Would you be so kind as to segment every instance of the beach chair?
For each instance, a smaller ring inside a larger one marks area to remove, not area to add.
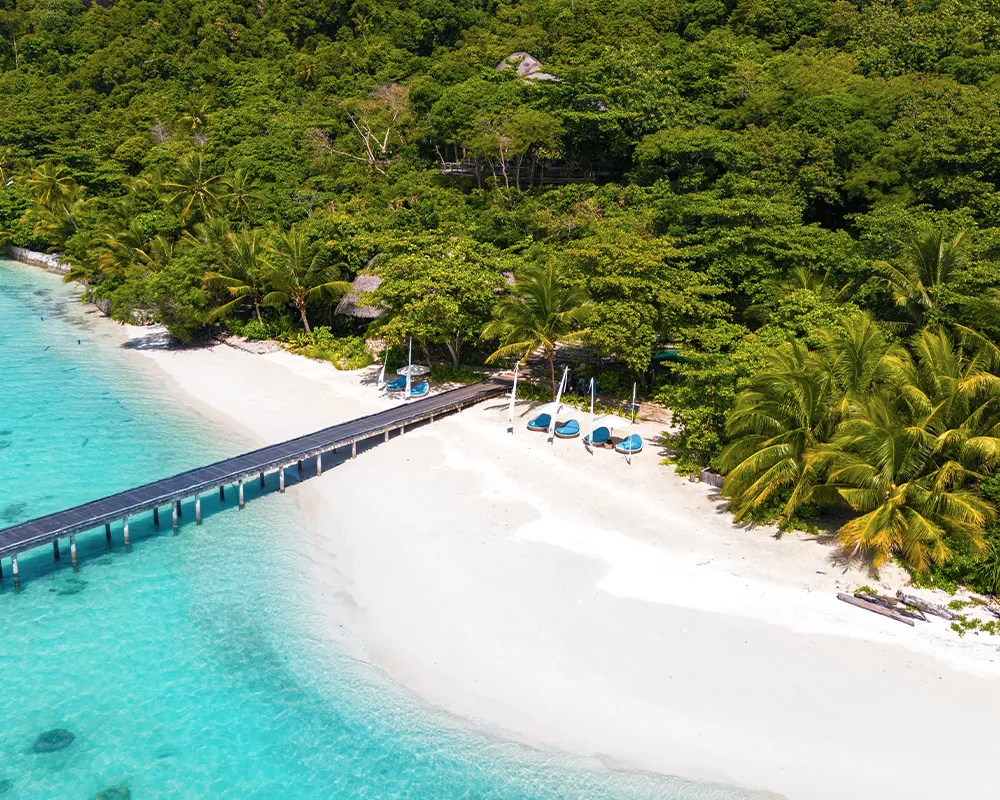
[[[554,432],[556,437],[564,439],[574,438],[580,435],[580,426],[578,421],[574,419],[569,421],[558,427],[556,427]]]
[[[527,425],[528,430],[532,431],[541,432],[547,431],[551,421],[551,415],[543,413],[534,419],[530,420]]]
[[[596,428],[593,432],[593,441],[591,441],[591,436],[587,435],[584,439],[584,443],[596,447],[607,447],[610,443],[610,438],[611,434],[609,428],[603,426]]]
[[[642,451],[643,445],[641,436],[637,434],[632,434],[627,438],[618,443],[615,447],[616,452],[626,455],[634,455]]]
[[[401,376],[386,384],[384,388],[388,391],[401,391],[405,390],[406,382],[406,376]]]
[[[426,380],[415,385],[412,385],[409,395],[411,397],[418,397],[426,395],[429,391],[429,384]]]

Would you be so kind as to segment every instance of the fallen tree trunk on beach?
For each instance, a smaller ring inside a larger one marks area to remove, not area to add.
[[[914,596],[906,594],[901,590],[898,590],[896,594],[897,598],[904,603],[918,609],[926,614],[930,614],[936,616],[949,620],[957,619],[955,613],[945,607],[930,603]]]
[[[856,598],[881,606],[894,611],[902,616],[927,622],[927,619],[921,611],[908,609],[899,607],[900,600],[894,597],[879,595],[864,594],[854,593]]]
[[[842,601],[858,607],[881,615],[910,626],[914,626],[913,620],[904,616],[897,611],[880,604],[867,601],[853,595],[842,593],[838,593],[837,598]]]

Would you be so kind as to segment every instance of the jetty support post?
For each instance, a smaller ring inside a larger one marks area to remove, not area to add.
[[[388,429],[384,432],[384,441],[388,443],[389,439],[390,433]]]
[[[176,503],[172,503],[172,526],[175,534],[178,530],[178,509]]]
[[[318,477],[322,475],[322,453],[317,455],[317,469],[316,473]]]
[[[111,527],[110,523],[106,523],[105,526],[106,539],[109,544],[112,540],[111,531]]]
[[[197,494],[195,496],[195,506],[196,524],[201,526],[202,522],[200,496],[201,495]]]
[[[259,483],[261,488],[265,488],[265,474],[263,471],[259,473]]]
[[[297,469],[300,476],[303,474],[303,462],[302,460],[298,460],[297,465]]]
[[[74,570],[78,569],[77,549],[75,535],[71,534],[69,538],[70,542],[71,563]]]
[[[219,493],[220,501],[225,501],[225,489],[224,485],[220,485],[219,489]]]
[[[159,527],[159,511],[158,507],[153,507],[153,522],[155,526]]]
[[[399,429],[400,431],[400,435],[404,434],[405,432],[405,425],[401,425]]]
[[[357,443],[352,441],[351,458],[354,459],[357,457]]]
[[[279,492],[284,494],[285,488],[285,467],[282,465],[279,469]]]
[[[238,484],[239,506],[241,510],[245,507],[244,488],[244,482],[241,477]]]
[[[129,530],[128,517],[126,515],[123,520],[123,524],[124,542],[127,549],[130,545]]]
[[[14,579],[14,583],[15,589],[19,589],[20,587],[19,568],[18,563],[17,556],[16,554],[12,556],[12,570]]]
[[[54,560],[59,562],[60,558],[60,553],[58,539],[53,540],[53,552]]]

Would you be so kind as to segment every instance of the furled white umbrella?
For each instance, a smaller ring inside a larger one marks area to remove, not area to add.
[[[405,388],[404,401],[409,400],[412,386],[412,338],[410,336],[408,350],[408,363],[404,373],[406,377]]]
[[[508,414],[508,433],[514,433],[514,417],[516,396],[518,376],[519,366],[519,361],[515,365],[513,380],[513,384],[511,393]]]
[[[592,454],[592,448],[594,429],[595,431],[595,418],[594,411],[596,388],[595,377],[590,378],[590,397],[589,420],[589,432],[584,441],[585,445]]]
[[[397,369],[396,374],[402,376],[408,374],[413,377],[416,377],[428,374],[431,370],[428,366],[416,364],[408,367],[401,367]]]
[[[562,394],[566,386],[568,378],[569,367],[568,366],[564,368],[564,372],[558,388],[556,398],[554,402],[558,405],[560,402]],[[553,440],[556,423],[556,415],[557,412],[552,414],[548,430],[548,437],[550,442]]]

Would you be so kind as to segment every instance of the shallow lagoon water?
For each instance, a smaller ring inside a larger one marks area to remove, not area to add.
[[[20,558],[22,589],[14,591],[7,559],[0,588],[0,798],[91,798],[114,786],[136,798],[582,798],[676,798],[680,800],[750,798],[752,793],[646,775],[592,768],[591,761],[542,752],[488,736],[429,708],[350,655],[341,631],[329,632],[327,618],[311,609],[302,585],[317,579],[295,537],[303,522],[292,495],[264,494],[248,483],[248,508],[237,511],[232,493],[203,500],[206,523],[196,528],[189,505],[178,535],[144,515],[129,521],[133,547],[126,553],[118,525],[109,548],[102,530],[78,537],[81,570],[72,571],[66,546],[58,563],[47,546]],[[0,527],[242,451],[247,445],[166,397],[158,379],[108,336],[109,323],[83,311],[72,289],[39,270],[1,262],[0,267]],[[63,728],[76,737],[64,749],[36,754],[32,746],[41,734]]]

